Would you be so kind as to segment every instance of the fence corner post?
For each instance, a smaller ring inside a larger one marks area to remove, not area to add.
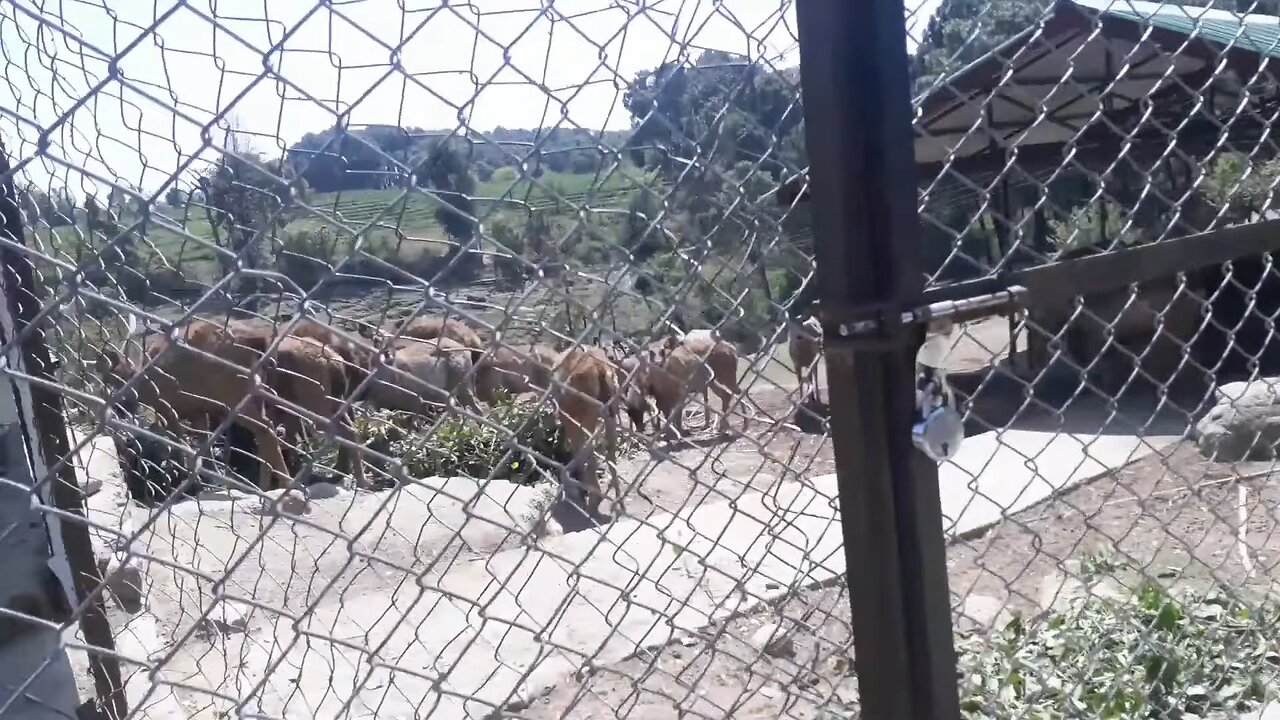
[[[6,359],[8,366],[41,382],[10,379],[33,481],[41,502],[71,516],[85,517],[84,493],[72,464],[65,459],[72,453],[61,395],[44,384],[55,382],[53,360],[42,334],[30,326],[40,309],[32,263],[25,254],[6,244],[0,247],[0,283],[4,301],[0,302],[0,342],[12,346]],[[102,597],[103,577],[97,565],[87,522],[71,521],[47,512],[44,520],[53,552],[53,562],[68,598],[68,606],[78,617],[85,642],[108,653],[88,652],[90,669],[94,682],[99,717],[122,718],[128,714],[120,664],[114,655],[114,641]],[[0,140],[0,233],[25,246],[26,236],[7,148]]]
[[[903,0],[799,0],[796,5],[819,290],[823,317],[830,400],[862,716],[871,720],[915,720],[959,718],[959,709],[937,467],[913,446],[915,330],[901,327],[878,345],[858,344],[839,335],[838,325],[857,319],[889,319],[918,302],[923,292],[908,64]]]

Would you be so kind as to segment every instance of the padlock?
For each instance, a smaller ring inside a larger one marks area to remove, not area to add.
[[[912,439],[916,446],[930,458],[939,462],[951,459],[957,452],[965,437],[963,419],[960,413],[950,405],[945,404],[933,408],[923,418],[916,422],[912,429]]]
[[[916,420],[912,428],[912,438],[915,445],[930,458],[938,462],[952,459],[965,438],[963,416],[955,406],[955,399],[946,381],[945,360],[951,346],[952,323],[946,322],[934,325],[917,354],[917,371],[923,381],[917,385]]]

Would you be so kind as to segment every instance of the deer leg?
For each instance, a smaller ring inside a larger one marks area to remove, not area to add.
[[[729,421],[729,411],[732,400],[732,396],[727,388],[718,387],[717,392],[721,400],[721,410],[718,427],[720,433],[728,433],[730,428]]]
[[[572,452],[572,457],[565,469],[567,476],[575,482],[566,485],[566,489],[572,488],[570,493],[573,499],[584,507],[588,513],[594,515],[598,510],[601,493],[596,474],[598,468],[590,441],[590,435],[579,421],[570,417],[564,427],[566,443]]]
[[[797,380],[797,386],[802,404],[807,398],[805,391],[805,382],[802,364],[796,362],[794,370]]]
[[[339,443],[338,454],[338,463],[340,470],[352,476],[356,488],[368,490],[372,488],[364,472],[362,455],[358,449],[360,443],[353,426],[347,417],[343,417],[338,426],[338,437],[348,442]]]
[[[614,505],[611,511],[611,516],[616,517],[621,514],[625,514],[625,503],[622,492],[617,466],[617,404],[615,400],[611,400],[605,409],[606,452],[607,470],[609,474],[609,483]]]
[[[282,485],[291,481],[291,475],[284,459],[280,441],[268,419],[263,405],[259,404],[249,412],[243,414],[239,417],[252,431],[260,458],[265,462],[259,467],[259,487],[264,492],[274,488],[273,472],[279,474]]]
[[[672,413],[672,423],[677,441],[683,440],[685,436],[684,419],[684,411],[687,404],[687,394],[678,400]]]

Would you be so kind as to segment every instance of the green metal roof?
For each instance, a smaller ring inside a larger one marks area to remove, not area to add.
[[[1240,18],[1221,17],[1230,14],[1225,11],[1212,11],[1202,7],[1150,2],[1129,2],[1125,0],[1117,0],[1103,7],[1090,3],[1076,3],[1080,6],[1095,10],[1102,15],[1142,23],[1193,37],[1205,41],[1249,51],[1268,57],[1280,58],[1280,18],[1268,16],[1250,15]]]

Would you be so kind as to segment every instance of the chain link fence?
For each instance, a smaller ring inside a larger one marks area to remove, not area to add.
[[[874,596],[898,591],[901,621],[939,629],[929,603],[948,601],[944,628],[925,642],[947,673],[933,716],[995,717],[1263,717],[1277,690],[1273,559],[1276,352],[1276,77],[1280,7],[1270,0],[1187,6],[1147,1],[907,0],[897,39],[852,26],[860,10],[786,0],[280,4],[231,10],[223,3],[51,4],[17,1],[0,6],[0,158],[6,394],[0,569],[0,717],[856,717],[896,691],[873,666],[922,649],[877,627]],[[897,148],[890,126],[879,143],[844,145],[832,116],[851,117],[825,73],[910,79],[914,123],[913,231],[899,241],[891,220],[908,178],[845,158]],[[927,349],[909,423],[901,372],[855,387],[882,351],[849,339],[886,318],[850,314],[880,273],[888,244],[922,251],[917,284],[894,297]],[[965,439],[921,433],[916,444],[937,454],[937,497],[877,524],[870,487],[934,489],[934,478],[904,456],[911,427],[945,429],[948,406],[963,420]],[[904,557],[898,579],[867,558]],[[841,31],[876,50],[840,50]],[[945,545],[945,567],[928,568],[932,545]]]
[[[1275,262],[1277,47],[1280,7],[1268,1],[1171,3],[1104,1],[943,3],[917,6],[912,67],[921,232],[929,293],[974,294],[989,286],[1026,288],[1025,309],[957,326],[950,338],[949,380],[970,433],[967,446],[939,468],[963,716],[970,717],[1271,717],[1277,696],[1274,582],[1276,495],[1269,485],[1274,469],[1275,318],[1280,302]]]
[[[220,2],[9,4],[0,9],[0,133],[5,145],[6,290],[11,467],[5,486],[6,574],[34,579],[4,592],[0,715],[19,717],[452,717],[632,715],[768,716],[831,704],[834,686],[852,674],[833,463],[818,391],[820,339],[809,325],[813,238],[803,213],[777,201],[777,188],[805,168],[791,3],[399,2],[228,4]],[[821,642],[795,644],[797,625],[824,632]]]

